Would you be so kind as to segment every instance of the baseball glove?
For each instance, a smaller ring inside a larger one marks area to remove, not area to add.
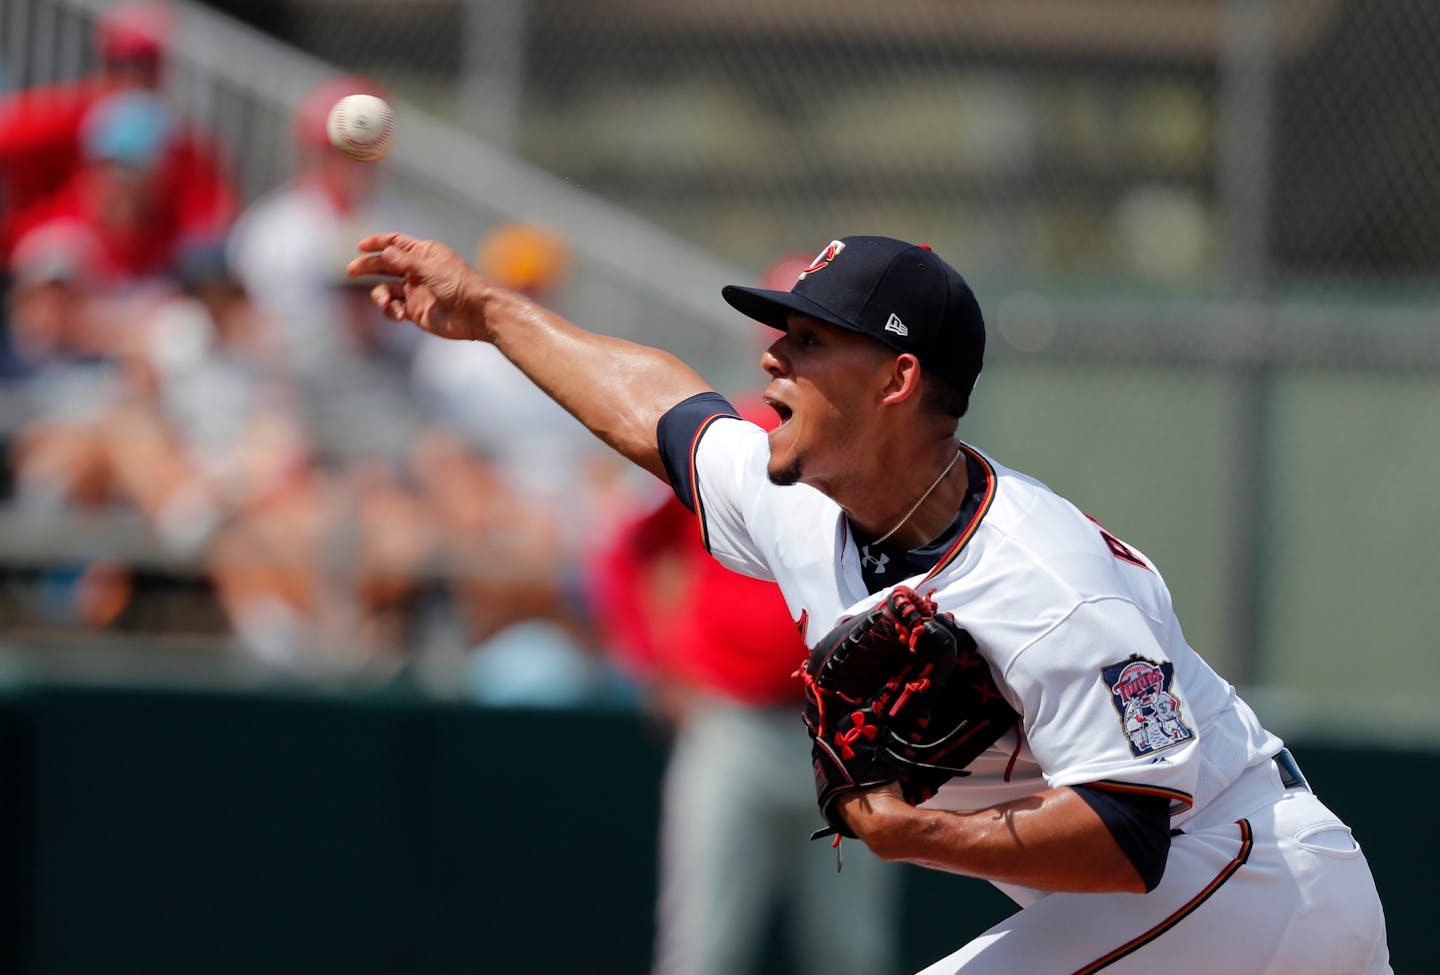
[[[839,800],[847,794],[898,780],[907,803],[917,804],[928,799],[950,778],[969,774],[964,768],[1018,721],[1018,716],[999,692],[971,636],[927,598],[901,585],[869,612],[840,624],[817,643],[799,672],[805,686],[804,720],[812,740],[812,756],[819,808],[828,825],[811,838],[833,834],[854,837],[836,808]]]

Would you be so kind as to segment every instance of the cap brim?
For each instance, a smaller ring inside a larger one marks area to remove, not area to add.
[[[736,310],[758,322],[783,331],[788,330],[788,316],[793,313],[802,313],[839,327],[856,330],[854,325],[839,318],[818,304],[803,296],[792,292],[728,285],[722,288],[722,297]]]

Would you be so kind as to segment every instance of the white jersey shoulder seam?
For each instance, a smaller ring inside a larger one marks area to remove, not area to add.
[[[1115,593],[1080,598],[1073,602],[1067,611],[1029,641],[1019,648],[1011,657],[1004,671],[1004,675],[1008,682],[1011,673],[1025,653],[1048,637],[1057,628],[1067,621],[1082,608],[1100,603],[1113,602],[1123,603],[1145,616],[1150,618],[1135,601]]]

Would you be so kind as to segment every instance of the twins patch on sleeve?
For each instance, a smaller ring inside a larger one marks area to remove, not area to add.
[[[1158,663],[1133,653],[1129,658],[1103,668],[1102,676],[1134,757],[1141,757],[1180,744],[1193,738],[1194,732],[1183,721],[1180,699],[1171,691],[1175,666],[1170,662]]]

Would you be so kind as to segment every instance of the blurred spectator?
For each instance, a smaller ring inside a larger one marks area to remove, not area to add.
[[[221,605],[243,647],[273,666],[350,670],[403,660],[416,598],[435,542],[431,521],[394,457],[327,458],[314,442],[301,405],[301,395],[277,363],[278,354],[242,286],[229,272],[222,247],[194,251],[184,265],[185,297],[165,304],[150,322],[142,357],[153,392],[148,409],[129,412],[131,442],[166,442],[174,449],[169,459],[156,450],[130,493],[154,514],[157,532],[173,549],[201,552]],[[163,499],[158,506],[143,503],[151,494]],[[363,432],[365,416],[352,416]]]
[[[128,321],[132,307],[106,303],[92,287],[103,259],[99,243],[86,226],[57,222],[27,234],[15,250],[9,307],[13,358],[6,384],[9,411],[5,457],[17,504],[30,513],[55,515],[72,508],[103,508],[120,496],[118,472],[131,458],[124,443],[108,439],[117,429],[111,423],[126,407],[129,385],[124,365],[113,353],[112,339],[125,329],[96,326]],[[112,622],[128,602],[132,586],[125,567],[107,558],[68,565],[61,561],[44,573],[34,609],[40,618],[53,624],[99,626]]]
[[[808,740],[801,726],[801,686],[794,673],[807,652],[776,586],[727,571],[704,551],[693,514],[669,492],[659,507],[625,525],[597,563],[593,593],[598,616],[626,668],[646,686],[653,707],[675,733],[663,787],[655,975],[737,975],[764,970],[761,952],[774,915],[783,909],[797,970],[827,975],[875,975],[896,970],[898,873],[865,850],[858,859],[847,854],[844,872],[837,876],[830,845],[808,841],[817,824]],[[743,410],[748,419],[773,427],[775,416],[757,403]]]
[[[607,663],[599,657],[578,568],[613,510],[630,508],[624,468],[582,427],[494,349],[482,343],[451,344],[423,335],[411,373],[416,396],[443,434],[428,437],[415,451],[416,476],[442,518],[445,558],[455,577],[453,592],[466,641],[476,649],[468,672],[474,694],[491,703],[557,704],[614,695]],[[564,241],[540,227],[509,222],[492,229],[476,248],[475,264],[496,284],[553,302],[560,297],[568,273],[569,251]]]
[[[416,355],[413,378],[418,397],[428,410],[494,463],[502,479],[511,489],[549,505],[577,541],[592,525],[583,504],[584,485],[596,466],[610,463],[610,455],[574,418],[541,391],[492,347],[483,343],[456,344],[424,337]],[[503,224],[492,230],[476,249],[476,265],[486,277],[505,288],[520,291],[553,305],[562,290],[568,265],[568,247],[560,238],[529,224]]]
[[[110,354],[106,331],[93,325],[100,317],[92,283],[102,260],[98,242],[84,225],[57,223],[27,235],[15,251],[9,307],[12,346],[15,364],[9,386],[14,391],[19,430],[13,431],[8,454],[20,503],[51,510],[69,504],[101,505],[109,495],[109,479],[98,427],[122,398],[123,385],[120,365]]]
[[[623,487],[615,458],[501,358],[479,345],[433,358],[416,330],[394,328],[367,299],[368,282],[343,276],[354,238],[366,228],[410,222],[383,189],[383,165],[356,162],[332,150],[324,133],[324,115],[342,93],[380,90],[366,79],[336,77],[309,93],[293,118],[298,175],[247,210],[226,238],[191,230],[223,226],[230,197],[217,191],[214,223],[188,223],[171,190],[186,185],[180,160],[203,155],[158,93],[167,23],[163,6],[125,5],[105,17],[96,35],[107,60],[96,78],[18,96],[0,111],[0,160],[10,198],[26,202],[10,251],[15,335],[4,380],[26,407],[9,449],[20,503],[60,515],[76,510],[137,516],[175,572],[206,579],[241,647],[273,666],[302,670],[395,667],[424,645],[434,616],[444,617],[475,667],[451,679],[472,680],[486,699],[536,699],[535,686],[567,700],[610,691],[575,565]],[[569,256],[562,240],[518,223],[488,236],[475,258],[500,283],[537,294],[563,282]],[[65,609],[45,618],[98,625],[114,622],[136,590],[124,563],[65,566]]]
[[[417,332],[397,342],[395,323],[386,319],[368,298],[372,280],[344,276],[342,259],[331,272],[323,294],[333,318],[326,320],[328,351],[322,368],[288,369],[295,362],[287,354],[294,349],[281,334],[269,333],[284,367],[295,381],[301,412],[316,446],[327,462],[343,463],[364,458],[381,458],[393,464],[403,464],[410,444],[428,422],[412,384],[411,373],[415,342],[425,338]]]
[[[54,357],[64,358],[70,352],[102,353],[103,331],[90,327],[90,310],[87,300],[103,261],[99,241],[88,227],[78,223],[58,221],[24,237],[13,257],[9,313],[12,324],[11,351],[23,372],[39,368]]]
[[[578,704],[614,696],[618,689],[609,668],[599,653],[577,567],[577,546],[564,530],[553,503],[513,488],[499,467],[450,429],[436,424],[414,442],[410,469],[438,535],[437,570],[443,576],[466,662],[460,677],[469,696],[488,703],[543,705]],[[571,485],[570,501],[579,509],[589,509],[595,502],[591,486],[582,480]]]
[[[100,254],[88,227],[54,222],[27,234],[16,248],[12,317],[23,376],[15,386],[23,396],[25,417],[9,452],[15,473],[17,502],[28,510],[58,513],[81,510],[137,512],[176,566],[199,572],[214,529],[280,482],[291,459],[274,431],[285,415],[286,397],[267,371],[245,297],[215,258],[215,248],[192,252],[183,263],[182,291],[134,301],[96,293],[90,285]],[[104,560],[108,591],[130,593],[125,566]],[[79,614],[89,626],[114,620],[125,600],[111,597],[109,615]],[[95,602],[96,585],[75,585],[72,596]],[[61,623],[67,615],[50,606],[42,616]],[[96,320],[125,322],[118,328],[94,327]]]
[[[291,131],[299,170],[290,182],[266,195],[245,211],[237,222],[230,244],[230,258],[242,281],[274,325],[287,364],[306,379],[331,370],[338,355],[366,355],[387,344],[397,344],[407,358],[417,339],[404,330],[388,328],[375,335],[358,334],[345,325],[354,318],[345,287],[336,287],[358,237],[371,230],[414,223],[382,186],[384,163],[356,161],[336,151],[329,143],[325,127],[328,110],[341,95],[352,93],[386,94],[373,81],[352,75],[329,79],[307,94],[293,115]]]
[[[256,455],[257,472],[271,486],[242,503],[217,534],[211,567],[222,602],[245,647],[276,665],[348,668],[399,664],[411,650],[422,602],[430,586],[444,522],[426,503],[408,466],[413,442],[426,428],[410,384],[410,366],[418,336],[392,327],[368,300],[369,282],[343,276],[357,234],[381,225],[406,222],[400,207],[383,191],[383,164],[358,162],[333,150],[324,131],[328,109],[342,94],[384,92],[369,79],[340,75],[308,92],[291,119],[298,171],[292,180],[261,198],[241,215],[227,244],[227,256],[265,323],[263,347],[273,355],[272,368],[289,379],[294,396],[284,417],[271,416],[273,468]]]
[[[8,264],[11,250],[26,230],[57,215],[51,200],[59,193],[71,197],[64,207],[74,210],[95,189],[72,185],[89,163],[93,170],[98,150],[110,158],[123,149],[116,142],[131,139],[122,151],[137,150],[133,133],[104,132],[94,110],[101,101],[123,94],[143,94],[158,98],[163,78],[165,51],[171,31],[171,10],[161,3],[123,3],[108,10],[96,21],[95,42],[101,65],[96,74],[74,81],[21,91],[0,101],[0,263]],[[164,186],[166,191],[148,202],[146,218],[152,238],[169,243],[217,237],[235,214],[235,198],[216,146],[167,112],[163,143],[156,158],[147,161],[155,184]],[[143,249],[126,255],[126,270],[150,270],[164,259]],[[136,130],[149,123],[132,116]],[[113,102],[133,106],[141,103]]]
[[[22,501],[50,500],[95,506],[115,502],[133,505],[149,517],[165,543],[179,550],[192,550],[218,505],[207,499],[227,480],[223,457],[240,438],[265,380],[263,362],[251,345],[253,332],[243,295],[225,289],[233,283],[200,252],[188,259],[183,291],[133,303],[93,293],[88,286],[95,249],[86,227],[56,223],[28,234],[16,249],[17,274],[13,305],[17,345],[30,372],[32,422],[21,434],[16,458]],[[128,323],[115,329],[92,325],[96,318]]]
[[[132,444],[152,444],[149,461],[126,465],[121,470],[129,494],[152,519],[161,541],[178,554],[198,553],[213,527],[247,499],[250,489],[242,463],[256,429],[271,412],[293,413],[293,392],[272,368],[272,356],[249,298],[225,265],[221,244],[193,248],[183,256],[177,281],[182,290],[154,308],[124,350],[133,388],[133,402],[117,416]]]
[[[96,101],[84,117],[81,135],[81,164],[70,180],[55,193],[31,207],[22,234],[58,223],[77,224],[88,229],[99,244],[100,262],[93,275],[96,284],[108,290],[124,290],[140,283],[163,281],[178,270],[177,263],[186,247],[213,237],[222,229],[206,220],[203,226],[186,226],[173,198],[172,170],[166,159],[175,134],[175,119],[157,96],[141,90],[108,95]]]
[[[296,425],[281,413],[267,415],[244,456],[243,474],[249,489],[232,517],[220,528],[212,549],[211,568],[218,595],[244,647],[271,665],[314,671],[346,672],[398,666],[409,654],[415,606],[436,538],[433,520],[400,475],[377,461],[343,469],[315,464]]]

